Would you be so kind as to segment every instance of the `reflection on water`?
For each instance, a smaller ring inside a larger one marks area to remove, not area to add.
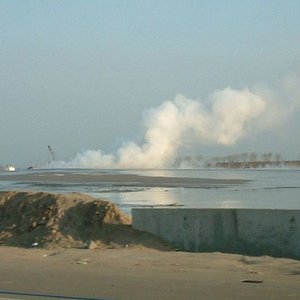
[[[179,199],[176,195],[176,189],[173,191],[163,188],[146,188],[141,190],[133,192],[110,192],[92,193],[88,193],[95,197],[108,199],[110,200],[122,208],[126,213],[130,213],[132,207],[137,207],[160,206],[167,206],[179,203],[178,199]]]
[[[266,208],[271,209],[300,209],[299,193],[300,189],[286,189],[276,190],[254,189],[235,190],[233,189],[190,189],[184,188],[178,189],[174,188],[170,189],[150,188],[143,191],[131,193],[114,193],[94,194],[95,196],[108,198],[122,207],[127,208],[126,211],[133,206],[166,205],[177,204],[192,208],[247,208],[262,209]]]
[[[105,198],[113,201],[129,214],[132,207],[141,206],[169,205],[174,204],[183,205],[186,207],[209,208],[265,208],[300,209],[300,169],[272,170],[268,169],[258,170],[208,170],[202,169],[200,170],[105,170],[48,170],[57,176],[58,181],[54,183],[48,182],[26,182],[0,181],[0,190],[27,190],[64,193],[67,192],[79,192],[89,194],[101,198]],[[63,176],[67,171],[76,174],[122,174],[127,173],[148,176],[166,176],[223,179],[245,179],[250,180],[248,183],[229,187],[213,188],[153,188],[129,186],[110,186],[109,184],[93,183],[69,183],[59,182],[59,178]]]

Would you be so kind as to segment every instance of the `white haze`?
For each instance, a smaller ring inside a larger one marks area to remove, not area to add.
[[[144,142],[140,145],[134,142],[130,142],[123,144],[115,154],[108,154],[104,153],[100,150],[91,150],[78,154],[75,158],[65,162],[52,162],[48,167],[81,168],[164,168],[172,166],[180,149],[187,143],[191,144],[200,140],[202,143],[228,145],[233,145],[240,139],[248,134],[257,130],[262,122],[263,118],[270,114],[270,109],[268,106],[268,101],[258,93],[248,90],[250,89],[236,90],[229,88],[215,92],[205,101],[189,99],[182,95],[177,95],[173,101],[166,101],[156,108],[151,109],[146,116]]]

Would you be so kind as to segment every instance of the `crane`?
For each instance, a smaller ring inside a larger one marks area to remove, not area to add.
[[[48,163],[53,162],[51,161],[56,161],[56,156],[53,150],[49,144],[48,146],[49,153],[48,158]]]

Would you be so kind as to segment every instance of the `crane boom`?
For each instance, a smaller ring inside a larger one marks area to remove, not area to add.
[[[54,161],[56,160],[56,156],[50,145],[48,145],[48,148],[50,156],[49,162]]]

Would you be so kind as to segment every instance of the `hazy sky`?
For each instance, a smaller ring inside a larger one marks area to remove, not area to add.
[[[101,150],[106,153],[115,153],[124,142],[132,141],[141,145],[144,141],[144,118],[150,108],[159,107],[164,101],[173,100],[178,93],[188,98],[206,102],[216,90],[232,89],[239,91],[246,88],[268,96],[280,104],[271,126],[245,134],[231,145],[220,145],[211,141],[197,141],[189,140],[183,152],[204,154],[208,156],[248,151],[267,152],[278,152],[289,158],[298,158],[300,154],[300,120],[297,108],[300,101],[300,0],[205,1],[180,0],[125,0],[116,1],[68,0],[0,0],[0,165],[11,163],[21,167],[47,163],[47,145],[51,145],[59,160],[68,160],[87,150]],[[286,115],[278,119],[278,113],[282,109]]]

